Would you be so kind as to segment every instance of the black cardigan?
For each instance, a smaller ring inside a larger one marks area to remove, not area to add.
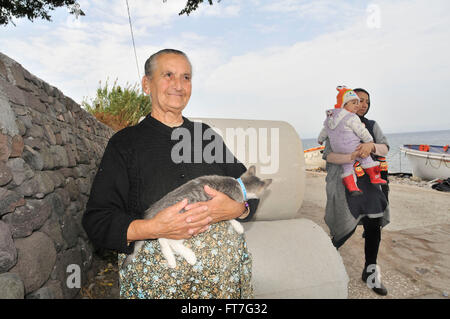
[[[210,163],[205,162],[202,155],[205,148],[212,141],[202,138],[205,130],[210,129],[208,125],[191,121],[183,117],[184,121],[181,127],[185,128],[191,133],[191,161],[176,163],[171,159],[172,147],[181,141],[171,139],[173,128],[167,126],[148,115],[142,122],[135,126],[126,128],[116,133],[109,141],[91,188],[90,195],[82,221],[82,225],[93,244],[98,248],[111,249],[121,253],[131,253],[133,249],[133,244],[127,245],[127,232],[129,225],[133,220],[142,218],[143,213],[148,207],[171,191],[190,180],[200,176],[209,175],[231,176],[236,178],[242,175],[246,170],[245,166],[234,157],[217,134],[215,136],[222,145],[223,149],[223,160]],[[250,206],[250,215],[242,221],[249,221],[256,210],[259,201],[253,199],[248,201]],[[233,158],[233,162],[226,163],[226,158]],[[201,155],[198,146],[196,152],[195,146],[201,145]]]

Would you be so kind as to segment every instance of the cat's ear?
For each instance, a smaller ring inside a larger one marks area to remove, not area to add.
[[[263,180],[264,184],[264,188],[268,187],[272,182],[272,179],[265,179]]]
[[[247,171],[248,174],[252,176],[255,176],[256,174],[256,169],[255,165],[252,165],[252,167],[251,165]]]

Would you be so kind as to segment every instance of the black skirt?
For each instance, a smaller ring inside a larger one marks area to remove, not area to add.
[[[387,206],[388,202],[384,193],[380,185],[376,185],[371,183],[368,175],[364,174],[363,176],[357,178],[357,186],[362,190],[363,194],[358,196],[351,196],[349,191],[345,188],[347,202],[349,209],[353,216],[357,219],[361,216],[366,216],[370,218],[374,218],[381,217]]]

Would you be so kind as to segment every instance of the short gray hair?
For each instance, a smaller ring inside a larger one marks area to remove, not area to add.
[[[173,49],[163,49],[153,54],[149,57],[145,63],[145,75],[151,78],[155,69],[156,69],[157,58],[162,55],[167,54],[175,54],[183,56],[188,62],[191,68],[191,73],[192,71],[192,65],[187,55],[183,52],[179,50]]]

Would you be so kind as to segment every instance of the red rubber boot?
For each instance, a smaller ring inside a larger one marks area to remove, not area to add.
[[[350,192],[351,196],[358,196],[363,194],[362,190],[359,189],[356,184],[355,179],[353,175],[349,175],[341,179],[342,180],[344,185],[347,189]]]
[[[364,170],[369,176],[372,184],[387,184],[387,181],[381,178],[380,172],[380,168],[378,165],[373,167],[368,168],[364,168]]]

